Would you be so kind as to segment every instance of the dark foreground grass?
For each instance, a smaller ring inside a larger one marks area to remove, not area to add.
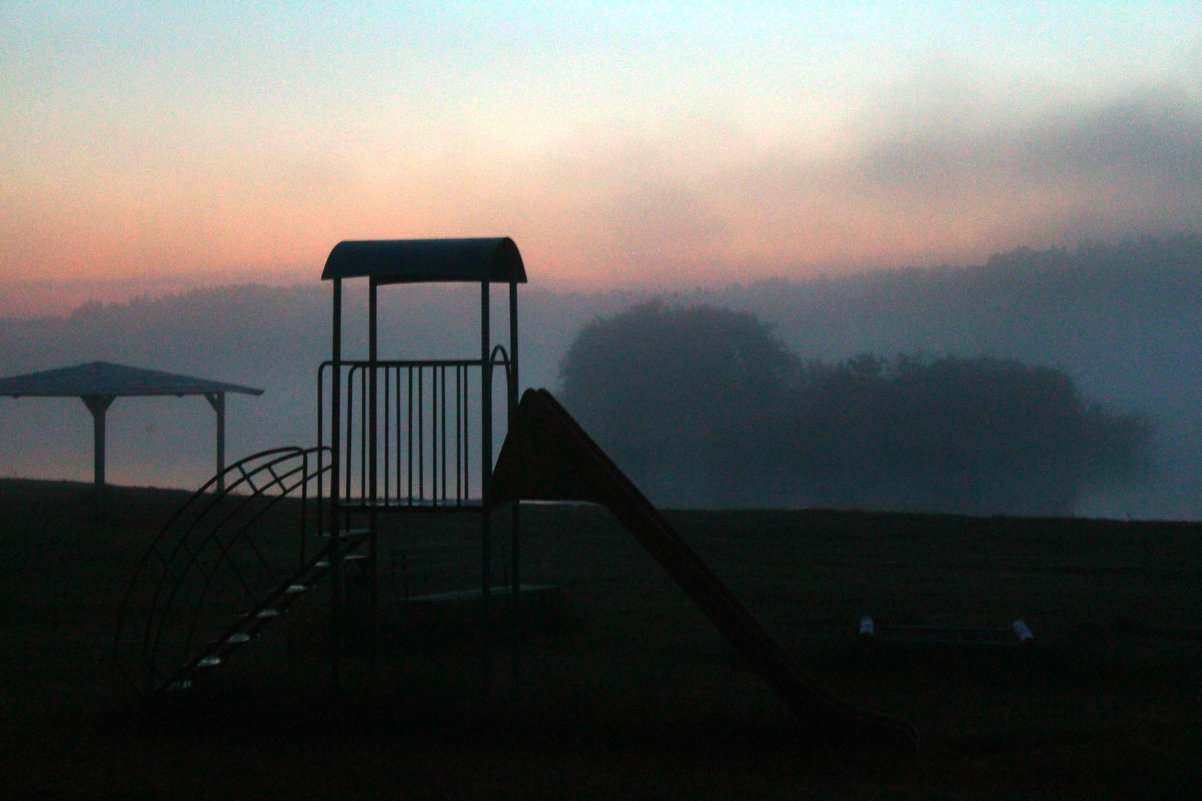
[[[535,507],[524,510],[524,581],[558,584],[559,593],[527,601],[521,648],[516,648],[501,617],[491,660],[482,659],[478,610],[464,606],[417,614],[384,597],[378,649],[355,649],[341,660],[341,690],[330,691],[322,596],[313,598],[194,690],[147,708],[125,688],[108,655],[122,589],[141,551],[184,494],[117,488],[101,521],[85,485],[11,480],[0,485],[0,798],[1093,798],[1190,797],[1202,781],[1201,708],[1202,529],[1198,525],[818,512],[694,512],[669,514],[671,521],[819,682],[852,704],[908,718],[922,733],[919,757],[901,762],[873,753],[834,754],[821,750],[821,735],[792,717],[605,511],[587,507]],[[1037,634],[1034,649],[869,649],[855,639],[860,615],[897,623],[1006,625],[1022,617]],[[441,520],[413,522],[402,536],[429,537]]]

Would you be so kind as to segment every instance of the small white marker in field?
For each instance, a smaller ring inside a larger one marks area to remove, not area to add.
[[[1033,641],[1034,635],[1024,621],[1017,620],[1012,623],[1012,628],[1018,638],[1020,644],[1024,644]]]

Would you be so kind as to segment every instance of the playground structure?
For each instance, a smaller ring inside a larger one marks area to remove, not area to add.
[[[383,515],[409,512],[478,514],[482,624],[487,627],[493,583],[493,516],[508,511],[510,540],[506,592],[520,609],[520,501],[591,501],[607,508],[810,729],[816,739],[843,746],[911,752],[917,736],[907,722],[855,709],[823,691],[785,651],[546,390],[527,390],[518,404],[518,284],[527,280],[519,252],[510,239],[341,242],[331,253],[322,276],[333,285],[332,358],[320,365],[318,384],[319,441],[315,448],[280,448],[242,459],[208,482],[165,527],[135,572],[118,626],[115,653],[122,670],[137,687],[152,693],[188,688],[201,672],[216,667],[329,577],[331,665],[336,677],[349,585],[366,586],[368,610],[378,605],[380,523]],[[379,354],[377,287],[427,281],[477,282],[481,291],[479,358],[444,360],[385,360]],[[367,355],[363,360],[343,358],[343,280],[368,278]],[[491,284],[508,285],[508,349],[491,341]],[[260,532],[282,527],[299,533],[299,547],[285,551],[260,545]],[[509,428],[494,467],[493,450],[494,410],[499,392]]]
[[[271,622],[329,578],[331,664],[335,671],[347,616],[347,585],[366,591],[362,604],[371,616],[379,603],[379,533],[383,515],[454,513],[479,517],[480,587],[486,621],[492,586],[492,518],[498,507],[491,497],[495,405],[504,405],[507,417],[516,401],[518,374],[518,284],[526,281],[521,255],[510,238],[341,242],[331,250],[321,277],[332,285],[331,358],[318,366],[318,444],[313,448],[285,447],[247,457],[219,473],[184,505],[150,547],[127,591],[115,646],[118,665],[135,686],[150,692],[190,687],[199,672],[219,666]],[[452,359],[397,359],[381,357],[378,289],[382,286],[433,282],[476,284],[480,293],[478,356]],[[344,282],[359,279],[367,282],[366,354],[350,359],[344,346]],[[492,342],[492,289],[497,283],[507,287],[508,343]],[[518,505],[510,505],[510,592],[515,598],[520,590]]]

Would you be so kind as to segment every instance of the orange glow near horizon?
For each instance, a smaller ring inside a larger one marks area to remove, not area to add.
[[[689,8],[614,8],[585,23],[557,11],[496,7],[484,12],[331,11],[327,20],[287,10],[144,12],[85,2],[71,12],[16,4],[0,9],[0,66],[9,82],[0,107],[0,316],[66,312],[81,296],[113,301],[176,287],[245,281],[315,280],[330,248],[342,239],[509,235],[520,245],[532,279],[560,289],[675,288],[940,263],[969,264],[1014,247],[1074,246],[1078,240],[1202,228],[1202,98],[1195,78],[1202,66],[1202,9],[1114,4],[1104,30],[1087,10],[1011,7],[967,16],[950,4],[926,20],[884,8],[867,28],[860,16],[780,4],[709,15]]]

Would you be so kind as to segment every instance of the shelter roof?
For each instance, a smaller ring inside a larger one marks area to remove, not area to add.
[[[470,282],[525,283],[526,279],[523,261],[516,245],[510,237],[491,238],[342,241],[329,253],[321,279],[372,277],[380,284],[430,282]]]
[[[264,390],[256,388],[153,370],[97,361],[79,365],[26,374],[0,379],[0,395],[16,397],[24,396],[43,397],[72,396],[110,396],[207,395],[233,392],[260,396]]]

